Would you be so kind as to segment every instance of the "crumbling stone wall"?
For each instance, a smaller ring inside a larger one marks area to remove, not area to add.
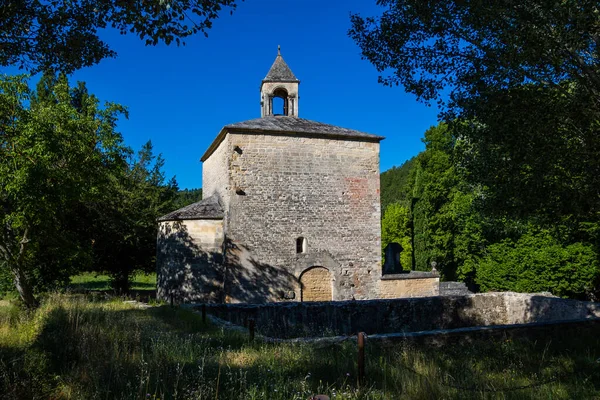
[[[222,220],[187,220],[183,221],[160,221],[157,242],[157,298],[167,301],[173,300],[178,303],[185,302],[221,302],[223,298],[223,264],[222,249],[224,236]]]
[[[262,282],[243,275],[247,270],[254,271],[272,268],[289,276],[284,286],[265,301],[300,300],[299,278],[304,271],[317,265],[330,270],[332,282],[332,296],[334,300],[377,298],[381,273],[380,209],[379,190],[379,143],[375,140],[332,139],[290,135],[228,133],[228,140],[221,143],[218,150],[230,155],[217,157],[228,159],[230,201],[228,206],[225,233],[232,247],[245,252],[244,257],[234,257],[239,266],[229,265],[228,269],[242,274],[239,284],[248,284],[247,291],[237,286],[237,295],[229,294],[229,301],[246,301],[244,293],[259,290],[266,292]],[[307,239],[307,253],[297,254],[296,240],[299,236]],[[209,162],[213,155],[205,162],[204,170],[209,172]],[[207,177],[206,181],[218,181]]]
[[[585,302],[533,294],[527,294],[504,292],[459,296],[412,298],[381,300],[331,302],[285,303],[275,303],[259,305],[241,304],[208,305],[207,312],[215,316],[238,325],[244,325],[250,317],[255,320],[257,330],[262,334],[273,337],[326,336],[355,334],[361,331],[371,334],[384,333],[414,332],[484,326],[593,319],[600,319],[600,303]]]

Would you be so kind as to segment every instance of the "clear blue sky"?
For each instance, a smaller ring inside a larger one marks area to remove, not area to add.
[[[224,12],[209,32],[209,38],[199,35],[189,38],[185,47],[159,45],[146,47],[139,37],[108,31],[102,35],[118,54],[118,58],[103,60],[100,64],[79,71],[70,78],[87,82],[88,89],[103,101],[108,100],[126,105],[130,112],[129,120],[122,120],[118,125],[128,145],[137,150],[147,140],[152,140],[156,152],[164,154],[167,177],[176,176],[180,188],[196,188],[201,186],[202,167],[199,159],[224,125],[260,116],[259,86],[275,58],[280,43],[283,57],[300,81],[299,117],[386,136],[381,145],[381,170],[384,171],[409,159],[424,148],[421,139],[425,130],[437,122],[437,109],[424,106],[401,87],[387,88],[377,83],[378,73],[368,61],[361,59],[359,49],[347,35],[351,11],[372,16],[381,12],[373,0],[248,0],[239,4],[233,15]]]

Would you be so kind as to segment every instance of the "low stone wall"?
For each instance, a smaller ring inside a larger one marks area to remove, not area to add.
[[[253,318],[258,332],[266,336],[286,338],[305,336],[319,336],[348,335],[363,331],[369,334],[381,333],[410,332],[525,323],[594,319],[600,319],[600,303],[584,302],[532,294],[522,294],[507,292],[459,296],[410,298],[386,300],[346,301],[340,302],[272,303],[259,305],[243,304],[207,304],[207,312],[217,317],[243,327],[249,318]]]
[[[440,284],[439,279],[439,275],[429,272],[424,272],[413,271],[406,273],[382,275],[379,287],[379,298],[384,299],[406,298],[419,297],[425,297],[438,296]]]

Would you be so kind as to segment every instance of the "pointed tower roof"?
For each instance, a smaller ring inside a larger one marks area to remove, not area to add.
[[[278,46],[278,54],[267,75],[263,80],[263,82],[300,82],[293,73],[281,55],[280,46]]]

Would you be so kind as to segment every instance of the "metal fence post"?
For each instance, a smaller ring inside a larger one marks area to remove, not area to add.
[[[358,354],[358,371],[357,378],[359,383],[364,382],[365,374],[365,338],[366,334],[363,332],[359,332],[357,336]]]

